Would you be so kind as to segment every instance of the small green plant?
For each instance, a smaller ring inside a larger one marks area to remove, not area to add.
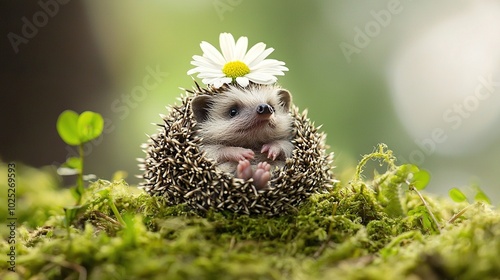
[[[64,168],[69,169],[71,174],[77,174],[77,179],[76,186],[72,190],[72,194],[76,200],[76,205],[74,206],[65,208],[65,223],[69,234],[69,227],[79,214],[84,212],[87,208],[87,205],[81,205],[84,192],[83,172],[84,162],[84,145],[90,141],[100,136],[103,130],[104,122],[102,116],[96,112],[86,111],[79,115],[75,111],[67,110],[62,112],[58,118],[56,126],[59,134],[63,141],[69,145],[78,147],[79,157],[69,157],[63,165]]]
[[[100,197],[100,199],[96,200],[95,203],[97,203],[101,201],[99,200],[106,201],[107,205],[108,205],[120,224],[123,226],[127,224],[126,223],[125,221],[121,216],[114,202],[114,200],[111,194],[109,189],[105,188],[102,188],[96,192]]]
[[[372,153],[364,156],[357,167],[354,182],[361,181],[361,174],[366,163],[370,160],[379,160],[382,165],[384,163],[388,165],[388,172],[382,175],[376,174],[372,187],[379,201],[384,207],[386,213],[392,217],[419,216],[425,229],[430,230],[435,229],[436,232],[440,233],[440,226],[438,222],[420,191],[426,188],[430,181],[430,174],[425,170],[419,169],[416,165],[410,164],[404,164],[399,166],[395,164],[396,159],[391,150],[389,150],[385,144],[379,144],[376,150]],[[402,185],[407,185],[409,191],[415,192],[423,203],[423,207],[418,207],[408,210],[404,202],[405,198],[402,194],[404,190]],[[436,227],[431,227],[433,223]]]
[[[57,130],[63,141],[69,145],[78,147],[79,157],[69,157],[64,164],[64,167],[74,170],[77,175],[77,184],[73,194],[77,201],[77,205],[80,205],[84,190],[83,182],[84,144],[100,136],[103,130],[104,122],[102,116],[96,112],[86,111],[79,115],[75,111],[67,110],[60,114],[57,121]]]
[[[488,205],[492,203],[489,198],[478,185],[473,185],[474,197],[472,204],[471,201],[460,189],[454,188],[450,189],[448,193],[450,198],[457,203],[466,202],[470,203],[464,208],[454,215],[449,219],[448,223],[453,223],[458,219],[467,211],[471,208],[475,206],[479,205],[483,203]]]
[[[465,194],[460,190],[457,188],[453,188],[449,190],[449,195],[452,200],[456,202],[464,202],[467,198]]]
[[[491,202],[489,198],[479,186],[473,184],[472,188],[474,195],[473,202],[482,202],[486,204],[491,204]],[[449,190],[449,197],[454,201],[459,203],[462,202],[467,201],[471,204],[471,199],[464,194],[460,189],[456,188],[453,188]]]

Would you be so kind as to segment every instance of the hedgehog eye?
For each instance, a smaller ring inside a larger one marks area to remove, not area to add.
[[[274,113],[275,111],[276,113],[276,109],[273,102],[270,101],[266,103],[269,105],[270,105],[270,106]]]
[[[237,108],[235,107],[234,107],[230,109],[229,112],[230,117],[234,117],[239,113]]]

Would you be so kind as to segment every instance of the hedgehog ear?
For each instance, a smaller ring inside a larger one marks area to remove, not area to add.
[[[283,89],[279,89],[277,93],[278,96],[280,101],[280,105],[284,107],[287,112],[290,108],[292,99],[291,93],[287,90]]]
[[[198,123],[201,123],[208,119],[209,105],[210,107],[211,100],[211,96],[207,95],[201,95],[194,97],[191,103],[192,111],[193,114],[195,119]]]

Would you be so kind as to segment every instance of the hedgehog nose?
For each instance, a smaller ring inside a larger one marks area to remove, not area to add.
[[[271,105],[265,104],[261,104],[257,106],[257,110],[256,110],[258,114],[271,114],[275,111],[274,110]]]

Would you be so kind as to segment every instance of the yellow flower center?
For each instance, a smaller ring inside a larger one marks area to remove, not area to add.
[[[250,71],[249,67],[243,62],[239,61],[232,61],[227,63],[223,67],[222,71],[226,76],[227,77],[231,77],[234,81],[237,77],[241,77],[251,72]]]

